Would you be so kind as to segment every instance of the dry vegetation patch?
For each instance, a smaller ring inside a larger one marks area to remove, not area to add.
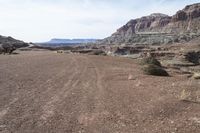
[[[180,96],[180,100],[189,102],[200,103],[200,89],[196,87],[190,87],[192,88],[183,89]]]
[[[144,58],[141,62],[140,64],[143,65],[142,69],[144,73],[144,74],[158,76],[169,76],[169,75],[166,70],[162,68],[161,63],[156,59],[152,57],[147,57],[149,58]]]
[[[149,64],[151,65],[147,65],[142,68],[145,74],[149,75],[160,76],[169,76],[169,75],[166,70],[165,70],[161,67],[155,65]]]
[[[159,66],[161,67],[161,63],[156,59],[152,57],[148,57],[148,58],[141,59],[143,60],[139,63],[142,65],[150,65],[148,64]]]

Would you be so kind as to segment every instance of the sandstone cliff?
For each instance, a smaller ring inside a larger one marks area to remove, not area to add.
[[[186,6],[183,10],[178,11],[175,15],[171,16],[166,15],[164,14],[156,13],[140,18],[131,20],[125,25],[120,28],[113,34],[109,37],[104,39],[101,43],[112,44],[119,44],[123,43],[136,44],[164,44],[171,43],[175,42],[188,41],[199,36],[200,36],[200,3],[195,4]]]

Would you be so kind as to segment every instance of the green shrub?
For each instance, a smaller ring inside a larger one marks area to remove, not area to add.
[[[153,65],[160,66],[161,68],[161,63],[156,59],[152,57],[150,57],[142,59],[141,64],[142,65]]]
[[[143,69],[144,73],[148,75],[161,76],[168,76],[170,75],[166,72],[168,71],[166,71],[161,67],[156,65],[150,64],[143,67]]]

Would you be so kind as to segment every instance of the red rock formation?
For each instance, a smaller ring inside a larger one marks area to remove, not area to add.
[[[171,16],[166,15],[164,14],[156,13],[140,18],[131,20],[125,25],[118,29],[112,36],[105,39],[104,42],[125,42],[131,39],[137,35],[138,34],[169,34],[176,35],[186,33],[199,33],[200,35],[200,2],[196,4],[186,6],[183,10],[178,11],[175,15]]]

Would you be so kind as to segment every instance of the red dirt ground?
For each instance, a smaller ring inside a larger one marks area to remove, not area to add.
[[[13,132],[18,133],[26,132],[31,133],[42,133],[47,132],[58,133],[62,132],[69,133],[156,133],[200,133],[200,104],[180,101],[179,96],[181,91],[186,88],[193,87],[199,87],[199,82],[188,79],[186,75],[182,75],[177,73],[170,73],[171,77],[157,77],[144,75],[135,60],[125,58],[68,54],[58,54],[50,52],[22,52],[17,55],[0,55],[0,132],[5,133],[9,133]],[[132,80],[127,79],[131,76]]]

